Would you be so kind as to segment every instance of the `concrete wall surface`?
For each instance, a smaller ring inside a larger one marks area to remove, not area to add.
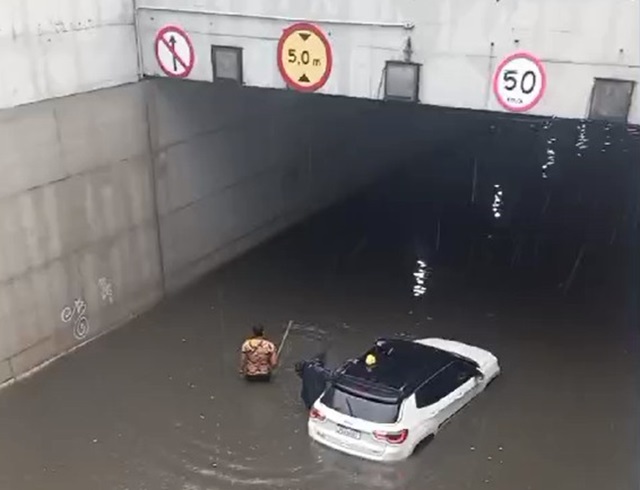
[[[400,117],[410,107],[403,104],[382,107],[371,101],[281,91],[217,86],[205,83],[159,79],[36,103],[0,111],[0,323],[0,385],[146,310],[168,292],[175,291],[289,226],[375,180],[409,156],[416,140],[428,140],[420,126]]]
[[[286,87],[277,67],[277,42],[284,28],[302,19],[314,22],[328,35],[333,49],[334,64],[330,79],[320,91],[324,93],[380,99],[385,60],[402,60],[406,37],[412,37],[414,61],[422,64],[420,102],[434,105],[503,111],[491,90],[492,76],[499,62],[514,51],[527,50],[542,60],[548,76],[548,87],[540,103],[529,111],[533,114],[575,118],[587,117],[594,77],[640,81],[640,7],[635,0],[521,0],[517,1],[453,0],[309,0],[304,2],[289,0],[139,0],[137,13],[144,74],[164,76],[155,58],[154,38],[160,28],[169,24],[181,25],[190,35],[196,54],[196,64],[188,78],[210,82],[213,76],[210,53],[211,44],[243,47],[245,81],[247,85],[275,88]],[[640,95],[636,89],[629,122],[640,123]]]
[[[133,82],[138,78],[137,57],[132,0],[2,0],[0,4],[0,57],[3,67],[0,71],[0,108],[12,107],[31,102]]]
[[[0,383],[20,374],[143,311],[161,296],[161,278],[154,213],[148,133],[143,84],[134,84],[0,111],[0,287]]]
[[[332,203],[377,178],[402,160],[402,155],[411,149],[409,141],[414,135],[411,130],[391,134],[389,120],[394,117],[394,110],[389,108],[383,113],[373,102],[333,97],[301,95],[293,92],[238,89],[202,83],[157,79],[153,84],[152,146],[155,154],[162,247],[167,290],[173,290],[180,287],[319,209]]]

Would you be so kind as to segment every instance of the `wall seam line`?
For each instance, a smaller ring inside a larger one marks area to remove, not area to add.
[[[159,267],[162,295],[166,296],[166,285],[165,260],[164,248],[162,242],[161,221],[159,208],[157,171],[156,166],[157,159],[153,141],[151,105],[151,95],[155,104],[155,93],[150,92],[155,89],[151,82],[148,83],[142,82],[145,105],[147,124],[147,144],[149,149],[150,159],[150,169],[151,185],[153,204],[153,215],[155,223],[156,233],[156,237],[158,249]]]

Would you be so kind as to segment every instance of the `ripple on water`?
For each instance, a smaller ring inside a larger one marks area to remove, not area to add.
[[[293,447],[291,451],[280,456],[262,453],[255,447],[248,446],[241,450],[235,450],[223,441],[215,442],[195,439],[189,440],[184,439],[170,446],[162,446],[155,455],[149,455],[148,464],[153,459],[153,466],[148,468],[150,480],[156,482],[160,481],[169,488],[180,488],[184,490],[201,490],[235,488],[239,489],[255,487],[297,489],[334,489],[347,484],[353,489],[377,489],[386,490],[403,488],[414,480],[416,468],[415,461],[388,464],[371,462],[350,457],[343,454],[320,446],[305,438],[305,447]],[[420,477],[425,484],[429,479],[429,475],[422,473]]]
[[[296,332],[296,334],[303,337],[308,340],[321,341],[325,341],[328,337],[328,331],[315,324],[309,323],[305,323],[297,322],[292,325],[292,332]]]
[[[171,452],[166,445],[156,456],[155,465],[157,470],[152,471],[154,480],[161,478],[163,482],[181,483],[183,489],[196,490],[215,488],[254,488],[258,486],[269,488],[301,488],[308,481],[319,477],[319,468],[316,461],[312,458],[292,463],[291,454],[298,454],[302,452],[288,447],[289,451],[274,460],[274,455],[262,453],[257,445],[248,445],[241,450],[235,450],[223,441],[215,442],[195,439],[185,440],[176,441]]]

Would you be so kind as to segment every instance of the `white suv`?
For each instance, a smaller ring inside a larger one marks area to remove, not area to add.
[[[379,461],[393,461],[408,458],[421,442],[430,440],[449,419],[487,386],[501,372],[496,357],[485,350],[454,341],[434,338],[412,341],[399,339],[381,340],[369,351],[357,359],[348,362],[337,371],[329,386],[311,408],[307,430],[312,439],[331,448],[362,458]],[[366,362],[367,356],[375,355],[375,362],[372,366]]]

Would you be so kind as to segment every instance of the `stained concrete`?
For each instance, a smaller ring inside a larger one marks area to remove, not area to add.
[[[122,323],[155,303],[161,295],[160,264],[154,213],[151,160],[143,85],[129,85],[25,106],[0,112],[2,148],[0,195],[0,317],[0,359],[11,365],[10,374],[19,375],[91,337]],[[88,321],[86,332],[80,320],[83,316]],[[72,313],[76,299],[80,310]]]
[[[280,92],[215,87],[209,84],[150,79],[146,82],[29,105],[0,112],[2,150],[0,192],[0,360],[8,363],[2,380],[24,374],[49,359],[123,323],[156,303],[166,293],[171,293],[374,180],[409,156],[417,130],[387,133],[388,118],[398,117],[397,110],[386,110],[374,104]]]

